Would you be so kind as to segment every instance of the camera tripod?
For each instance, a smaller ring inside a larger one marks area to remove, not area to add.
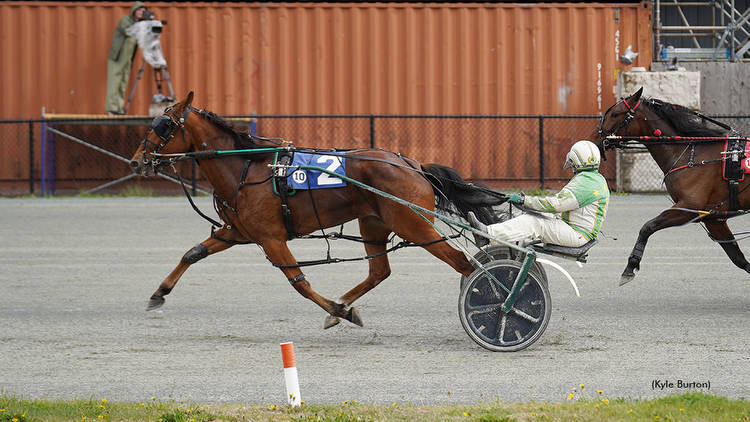
[[[166,65],[159,67],[153,67],[154,73],[154,81],[155,81],[158,93],[152,97],[152,103],[160,103],[174,101],[175,98],[173,88],[167,67]],[[139,83],[142,78],[146,63],[147,61],[143,60],[139,69],[131,91],[123,108],[124,113],[126,114],[134,96],[135,91]],[[162,92],[162,83],[166,81],[169,91],[169,96],[165,96]]]

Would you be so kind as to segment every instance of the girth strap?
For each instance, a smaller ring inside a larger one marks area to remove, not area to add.
[[[294,228],[290,207],[288,206],[289,187],[287,180],[286,169],[282,167],[274,171],[273,182],[277,192],[281,200],[281,211],[287,233],[287,240],[291,240],[299,236]],[[288,167],[292,161],[292,155],[287,153],[281,153],[278,158],[277,163]]]
[[[740,210],[740,206],[738,196],[739,196],[738,189],[739,182],[736,180],[728,180],[729,200],[729,211],[735,211]]]

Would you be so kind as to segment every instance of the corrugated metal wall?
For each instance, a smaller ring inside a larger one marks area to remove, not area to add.
[[[617,59],[629,44],[640,53],[634,65],[648,67],[651,61],[651,2],[639,4],[329,4],[147,3],[159,19],[168,21],[161,40],[178,98],[193,90],[196,94],[196,104],[221,114],[288,114],[365,113],[388,114],[596,114],[612,103],[615,71],[626,68]],[[0,93],[0,118],[38,118],[42,106],[59,113],[95,114],[103,112],[107,54],[114,26],[133,3],[63,2],[0,2]],[[149,69],[141,82],[131,112],[146,115],[153,88],[153,77]],[[137,55],[133,74],[142,60]]]

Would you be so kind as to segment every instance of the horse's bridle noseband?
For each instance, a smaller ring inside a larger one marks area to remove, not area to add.
[[[606,116],[612,108],[614,108],[619,102],[610,107],[602,116],[599,124],[597,128],[599,136],[602,155],[604,157],[604,150],[615,148],[616,144],[608,141],[607,137],[615,134],[621,130],[627,129],[635,116],[636,110],[641,104],[640,98],[635,105],[631,106],[624,97],[621,102],[625,104],[628,110],[624,119],[620,121],[616,127],[610,130],[605,132],[603,128],[603,124]]]

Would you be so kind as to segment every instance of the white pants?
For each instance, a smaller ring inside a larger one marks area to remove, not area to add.
[[[588,240],[566,223],[557,217],[543,218],[528,214],[524,214],[501,223],[495,224],[487,226],[489,234],[493,237],[510,242],[515,242],[527,239],[540,239],[541,242],[569,247],[578,247],[586,244]]]

